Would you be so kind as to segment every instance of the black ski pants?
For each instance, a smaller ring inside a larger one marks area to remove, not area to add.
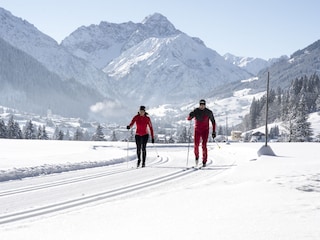
[[[144,166],[146,159],[146,146],[148,141],[149,135],[147,134],[142,136],[136,135],[135,134],[135,138],[137,149],[138,164],[141,160],[141,151],[142,153],[142,163]]]

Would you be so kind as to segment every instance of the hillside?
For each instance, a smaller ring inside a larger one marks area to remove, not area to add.
[[[96,102],[102,99],[101,95],[92,89],[89,89],[75,81],[64,81],[56,74],[51,72],[35,59],[24,52],[12,46],[0,38],[0,82],[1,86],[0,91],[0,101],[1,105],[18,109],[22,111],[38,113],[44,116],[49,108],[56,113],[67,117],[76,116],[87,118],[90,111],[90,106]]]

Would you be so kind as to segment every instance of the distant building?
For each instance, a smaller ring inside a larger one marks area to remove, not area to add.
[[[241,139],[242,132],[240,131],[231,131],[231,140],[234,141],[240,141]]]
[[[158,140],[156,140],[160,143],[166,143],[166,135],[164,134],[158,134],[157,137]]]
[[[265,141],[265,134],[259,131],[255,131],[257,132],[253,132],[251,136],[251,140],[249,141],[254,142],[261,142]]]

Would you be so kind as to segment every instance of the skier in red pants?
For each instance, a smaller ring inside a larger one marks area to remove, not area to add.
[[[191,121],[194,117],[195,119],[194,136],[194,147],[195,161],[196,165],[198,165],[199,157],[199,148],[200,140],[202,140],[202,166],[204,167],[206,166],[207,158],[207,144],[209,133],[209,120],[211,121],[212,125],[212,138],[216,138],[216,126],[215,119],[213,115],[212,111],[207,108],[206,107],[206,101],[202,99],[201,99],[199,103],[199,107],[195,109],[191,112],[190,113],[187,119]]]

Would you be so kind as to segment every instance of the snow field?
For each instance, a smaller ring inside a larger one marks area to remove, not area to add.
[[[220,144],[220,149],[213,143],[209,143],[209,162],[207,169],[194,171],[180,178],[111,199],[107,199],[98,203],[28,220],[0,226],[0,232],[3,239],[23,239],[27,236],[33,239],[62,239],[171,239],[205,239],[234,240],[279,239],[284,240],[319,239],[320,235],[319,225],[320,219],[320,162],[317,156],[318,143],[274,143],[270,145],[277,156],[257,156],[257,152],[262,145],[261,143],[231,143],[230,145]],[[37,156],[32,158],[26,154],[14,163],[21,167],[26,167],[24,159],[28,159],[28,167],[39,164],[39,158],[52,164],[64,164],[60,156],[70,156],[63,159],[74,162],[84,162],[89,159],[96,161],[117,158],[126,158],[126,143],[103,143],[105,147],[92,148],[93,143],[81,143],[77,142],[66,147],[62,144],[55,147],[57,151],[53,152],[44,146],[30,155]],[[178,145],[157,145],[157,151],[164,163],[132,171],[115,176],[111,180],[116,181],[123,185],[128,184],[127,179],[132,183],[135,178],[148,179],[159,176],[164,172],[181,171],[186,166],[187,147]],[[2,151],[2,156],[6,156],[6,161],[1,160],[0,169],[8,169],[11,152],[9,147]],[[156,158],[156,152],[150,143],[148,150],[148,161],[153,162]],[[134,157],[134,145],[130,143],[129,155]],[[193,154],[191,149],[188,162],[192,165]],[[39,176],[38,180],[47,181],[49,177]],[[120,168],[127,168],[126,162],[118,164]],[[58,174],[56,176],[69,176],[70,172]],[[98,169],[107,171],[111,165]],[[27,179],[18,180],[21,186]],[[3,186],[9,183],[0,183],[0,193]],[[77,172],[85,174],[86,169]],[[16,187],[17,181],[11,181]]]

